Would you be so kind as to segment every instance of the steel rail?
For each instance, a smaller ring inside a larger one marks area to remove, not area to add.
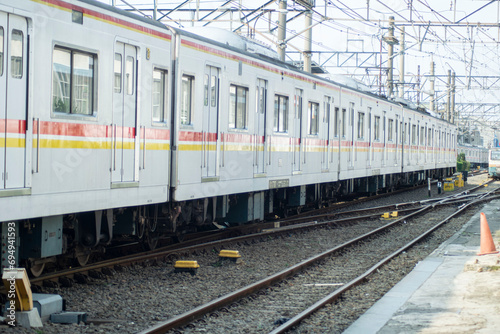
[[[140,332],[140,334],[151,334],[164,333],[169,330],[182,326],[206,314],[223,307],[271,285],[293,275],[320,260],[342,249],[374,235],[383,230],[434,208],[436,204],[433,205],[429,204],[409,214],[373,230],[334,247],[328,250],[277,273],[259,281],[218,298],[184,313],[171,318],[152,327]],[[405,246],[392,254],[388,258],[394,254],[398,254],[417,242],[466,208],[467,207],[463,207],[429,230],[415,240]],[[363,275],[352,281],[351,287],[360,284],[367,275]],[[386,258],[366,272],[371,273],[389,260]],[[288,329],[294,318],[287,321],[284,325]],[[315,309],[306,313],[309,314],[318,308],[318,303],[310,307]],[[470,203],[470,205],[488,199],[480,199]],[[339,291],[346,292],[346,287],[342,287]],[[303,313],[296,316],[300,320],[299,315]],[[475,188],[480,188],[482,185]],[[442,205],[446,204],[443,201]]]
[[[173,248],[176,246],[167,246],[162,249],[138,254],[133,254],[88,265],[64,270],[30,279],[30,284],[40,284],[48,280],[54,280],[61,277],[65,277],[113,266],[119,265],[123,265],[162,258],[173,255],[192,252],[197,250],[210,249],[223,246],[224,244],[228,244],[248,241],[254,239],[278,234],[288,232],[292,230],[298,230],[321,227],[337,224],[347,223],[362,219],[368,219],[380,216],[380,212],[367,215],[342,218],[321,222],[308,220],[307,223],[288,225],[274,229],[274,225],[268,224],[268,229],[262,228],[256,233],[206,242],[180,248]],[[410,209],[400,210],[400,212],[409,212],[417,210],[419,208],[412,208]],[[357,213],[357,211],[351,212],[342,212],[341,215]]]
[[[297,325],[303,320],[307,318],[319,309],[339,298],[342,294],[360,284],[364,281],[377,270],[392,259],[413,246],[432,233],[438,228],[446,223],[451,219],[459,214],[470,206],[475,205],[481,202],[498,198],[500,198],[500,195],[496,195],[491,197],[485,197],[471,202],[461,208],[449,216],[408,243],[377,263],[364,273],[328,295],[297,315],[290,319],[284,324],[270,332],[270,334],[274,334],[283,333]]]
[[[173,329],[188,323],[207,313],[227,305],[233,302],[271,285],[293,275],[314,263],[346,247],[356,243],[405,220],[411,217],[419,214],[432,208],[430,206],[426,206],[415,212],[411,213],[396,220],[346,242],[299,263],[273,275],[228,294],[225,295],[203,305],[197,307],[189,311],[169,319],[139,333],[142,334],[151,334],[164,333],[169,330]]]

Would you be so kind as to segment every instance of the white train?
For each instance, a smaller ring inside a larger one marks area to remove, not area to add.
[[[108,244],[117,236],[134,235],[154,247],[160,234],[178,235],[215,221],[234,223],[261,220],[266,214],[280,215],[310,203],[320,205],[330,198],[356,192],[372,193],[451,174],[456,169],[456,127],[425,112],[303,72],[290,65],[280,62],[241,38],[218,42],[157,23],[91,0],[0,0],[0,129],[0,218],[3,242],[2,266],[26,263],[34,275],[40,274],[46,264],[63,258],[85,263],[90,253]],[[15,246],[15,255],[6,257],[9,243]],[[8,225],[16,227],[15,238],[8,233]]]
[[[495,179],[499,179],[500,177],[500,149],[499,147],[495,147],[491,149],[490,149],[488,153],[488,160],[489,158],[488,167],[488,173],[489,177]]]
[[[487,148],[473,145],[462,144],[457,146],[457,155],[464,153],[467,161],[471,163],[471,169],[475,169],[478,167],[487,168],[488,164],[489,155],[489,151]]]

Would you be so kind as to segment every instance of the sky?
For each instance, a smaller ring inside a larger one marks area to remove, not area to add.
[[[499,50],[500,30],[498,26],[500,14],[500,1],[478,0],[316,0],[312,9],[313,17],[312,39],[313,61],[323,66],[328,72],[325,76],[334,78],[336,74],[348,75],[372,86],[375,92],[379,90],[380,65],[387,67],[387,43],[380,40],[388,34],[389,17],[393,16],[395,20],[395,37],[400,41],[401,27],[405,28],[405,98],[425,103],[429,102],[429,80],[431,59],[435,64],[436,90],[440,109],[446,101],[447,78],[449,69],[456,74],[456,101],[462,113],[462,120],[472,127],[482,123],[493,127],[500,119],[500,112],[494,105],[500,100],[500,73]],[[232,1],[206,0],[157,0],[158,16],[163,16],[162,23],[176,27],[207,26],[235,30],[240,28],[240,34],[257,39],[274,49],[277,42],[276,25],[280,15],[278,1],[260,0],[236,0]],[[287,0],[287,7],[287,53],[286,60],[302,60],[301,53],[304,49],[304,35],[300,33],[305,29],[304,8],[292,0]],[[131,5],[152,17],[154,0],[114,0],[118,8],[128,9]],[[400,45],[394,45],[394,78],[398,83],[400,70]],[[365,67],[356,66],[352,52],[358,52],[358,63]],[[420,80],[420,93],[417,93],[417,80]],[[100,0],[110,5],[113,0]],[[262,8],[250,14],[250,9]],[[384,84],[380,92],[386,93]],[[381,80],[385,84],[385,74]],[[168,11],[177,7],[175,12]],[[344,66],[338,67],[339,61]],[[334,52],[351,52],[338,54]]]

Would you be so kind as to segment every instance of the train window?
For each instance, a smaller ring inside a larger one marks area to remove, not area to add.
[[[398,127],[398,123],[396,119],[395,126],[395,135],[394,137],[397,145],[398,136],[398,132],[399,134],[398,129],[399,131]]]
[[[319,108],[319,104],[314,102],[309,102],[308,109],[308,133],[312,135],[317,135],[318,133],[318,126]]]
[[[266,87],[262,86],[258,87],[257,88],[258,112],[262,114],[265,114],[266,106]],[[297,95],[295,95],[296,101],[296,106],[295,104],[296,111],[299,116],[296,117],[300,119],[301,106],[302,100],[301,96]],[[263,81],[264,86],[268,82],[264,81]]]
[[[374,121],[374,140],[380,140],[380,116],[375,116]]]
[[[302,100],[303,91],[300,89],[295,88],[294,103],[294,118],[298,120],[300,120],[302,117],[302,105],[303,101]]]
[[[408,132],[408,123],[405,122],[404,127],[401,123],[401,131],[402,129],[401,136],[401,143],[405,143],[404,144],[408,143],[408,137],[407,139],[406,135]]]
[[[209,76],[210,75],[206,74],[204,76],[204,106],[208,106],[209,90]]]
[[[393,123],[394,123],[393,119],[388,119],[388,141],[392,141],[393,139]]]
[[[213,76],[212,74],[210,83],[211,87],[210,89],[211,93],[211,107],[216,107],[217,98],[217,78],[214,74]]]
[[[341,123],[342,121],[341,127],[341,131],[342,137],[345,137],[346,135],[346,109],[342,109],[342,118]]]
[[[354,131],[353,127],[354,121],[354,103],[350,102],[352,103],[349,103],[350,107],[349,109],[350,113],[349,125],[353,131],[353,137],[354,135]]]
[[[420,134],[420,145],[425,145],[425,128],[423,127],[421,127]]]
[[[96,61],[96,55],[82,52],[75,50],[59,48],[54,48],[53,55],[53,80],[52,95],[53,111],[62,113],[88,115],[92,115],[95,98],[95,77],[94,64]]]
[[[403,122],[400,122],[400,143],[403,144],[405,140],[404,137],[405,139],[405,125],[404,127]]]
[[[358,129],[357,138],[359,139],[364,138],[364,118],[365,114],[361,112],[358,112]]]
[[[335,107],[334,112],[334,137],[338,137],[339,123],[339,108],[337,107]]]
[[[230,100],[229,123],[229,127],[235,129],[246,129],[247,113],[247,104],[248,88],[234,85],[230,85]]]
[[[121,93],[122,89],[122,55],[118,53],[115,53],[114,68],[114,92],[117,93]]]
[[[333,99],[331,97],[325,96],[324,101],[324,106],[323,123],[327,124],[327,128],[329,128],[331,113],[331,104],[333,101]]]
[[[167,81],[167,72],[156,68],[153,72],[152,103],[153,122],[165,122],[165,108]]]
[[[181,109],[180,114],[180,118],[181,124],[186,125],[192,124],[192,105],[193,85],[194,77],[185,75],[183,75],[182,79],[181,98],[180,105]]]
[[[418,144],[417,143],[417,129],[415,124],[413,125],[412,126],[412,135],[411,133],[412,139],[411,144],[414,145]]]
[[[287,132],[288,128],[288,97],[279,95],[275,95],[274,108],[274,131],[279,132]]]
[[[4,53],[4,42],[3,44],[4,38],[4,31],[3,27],[0,27],[0,76],[4,75],[3,74]]]
[[[134,73],[134,57],[130,56],[127,56],[126,60],[125,69],[126,90],[126,91],[128,95],[133,95],[134,93],[134,80],[135,82]]]
[[[23,32],[18,30],[12,30],[11,49],[10,51],[11,55],[11,74],[13,78],[22,78],[23,74]]]

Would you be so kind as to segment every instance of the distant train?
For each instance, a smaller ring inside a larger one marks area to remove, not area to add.
[[[489,152],[488,148],[478,146],[468,145],[460,145],[460,143],[457,147],[457,155],[464,153],[466,159],[471,165],[471,170],[478,167],[483,168],[487,168],[489,160],[488,161],[489,156]]]
[[[489,177],[493,178],[498,179],[500,178],[500,148],[495,148],[497,149],[493,149],[489,150],[489,160],[488,171]]]
[[[457,127],[418,109],[312,75],[274,58],[268,50],[235,35],[220,42],[143,18],[92,0],[0,0],[0,174],[0,221],[2,225],[2,266],[25,264],[33,275],[40,275],[48,263],[86,263],[91,253],[100,250],[119,237],[133,237],[154,249],[159,237],[169,235],[180,239],[186,233],[215,222],[240,223],[263,220],[266,215],[284,215],[308,205],[321,206],[336,198],[353,193],[374,193],[453,174],[456,168]],[[15,226],[15,237],[8,233],[11,226]]]

